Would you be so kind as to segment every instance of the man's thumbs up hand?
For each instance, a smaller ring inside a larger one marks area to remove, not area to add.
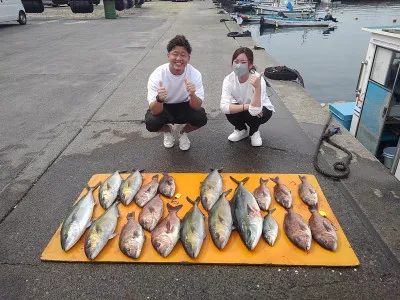
[[[158,96],[158,100],[163,102],[164,101],[166,100],[167,96],[167,91],[163,85],[162,81],[159,81]]]
[[[195,95],[196,90],[196,86],[185,77],[184,80],[184,82],[186,86],[186,88],[189,94],[189,96],[191,96]]]

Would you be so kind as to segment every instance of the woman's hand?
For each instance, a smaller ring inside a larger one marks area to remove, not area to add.
[[[262,74],[261,74],[258,76],[254,74],[252,74],[250,78],[250,82],[254,87],[256,89],[261,89],[261,80]]]

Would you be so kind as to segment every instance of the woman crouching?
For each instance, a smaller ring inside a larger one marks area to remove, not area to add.
[[[250,136],[252,146],[262,146],[262,140],[259,130],[259,126],[265,123],[271,118],[272,114],[275,110],[271,102],[266,93],[266,84],[262,77],[262,75],[255,71],[255,67],[253,63],[254,56],[252,50],[246,47],[240,47],[233,53],[232,62],[233,72],[226,76],[223,83],[220,107],[222,111],[226,116],[228,120],[235,128],[233,132],[228,136],[228,140],[232,142],[236,142]]]

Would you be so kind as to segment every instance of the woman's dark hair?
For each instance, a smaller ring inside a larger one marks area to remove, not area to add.
[[[185,37],[184,35],[177,35],[172,39],[170,40],[167,46],[167,51],[169,52],[173,50],[174,48],[179,46],[184,47],[189,54],[190,56],[192,49],[189,42]]]
[[[233,63],[233,62],[239,55],[244,53],[246,55],[249,64],[253,64],[253,67],[250,69],[255,71],[256,69],[254,65],[254,57],[253,52],[250,48],[246,47],[240,47],[233,53],[232,60],[232,65]]]

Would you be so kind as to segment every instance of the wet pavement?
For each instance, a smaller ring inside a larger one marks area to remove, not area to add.
[[[248,139],[234,144],[226,139],[233,129],[219,109],[222,80],[230,71],[231,54],[240,45],[253,48],[254,43],[250,37],[233,39],[226,36],[227,32],[241,30],[232,22],[220,23],[222,16],[210,1],[180,3],[151,1],[144,4],[142,9],[114,20],[79,18],[47,19],[33,16],[26,26],[0,25],[0,116],[2,131],[0,157],[1,161],[0,236],[0,299],[54,298],[71,299],[75,298],[94,299],[122,298],[149,299],[170,297],[176,299],[221,298],[293,298],[366,299],[377,298],[396,299],[400,297],[399,278],[399,233],[400,191],[398,181],[347,133],[337,138],[355,154],[350,178],[339,182],[318,175],[313,166],[315,146],[328,114],[298,84],[285,82],[271,82],[272,89],[268,91],[277,112],[261,130],[264,144],[259,148],[252,148]],[[263,266],[245,266],[130,264],[86,264],[41,262],[40,255],[68,211],[70,206],[93,174],[138,168],[151,172],[207,172],[212,167],[223,167],[226,172],[281,173],[310,173],[316,176],[332,208],[360,261],[360,266],[355,268]],[[158,65],[167,62],[166,45],[175,34],[185,34],[193,46],[191,63],[202,72],[205,89],[204,105],[209,118],[208,125],[188,135],[192,145],[190,151],[182,152],[177,146],[166,150],[162,145],[162,135],[146,131],[143,121],[147,106],[146,91],[147,78]],[[277,63],[264,50],[255,50],[255,61],[260,70]],[[325,146],[322,161],[324,167],[339,154]]]

